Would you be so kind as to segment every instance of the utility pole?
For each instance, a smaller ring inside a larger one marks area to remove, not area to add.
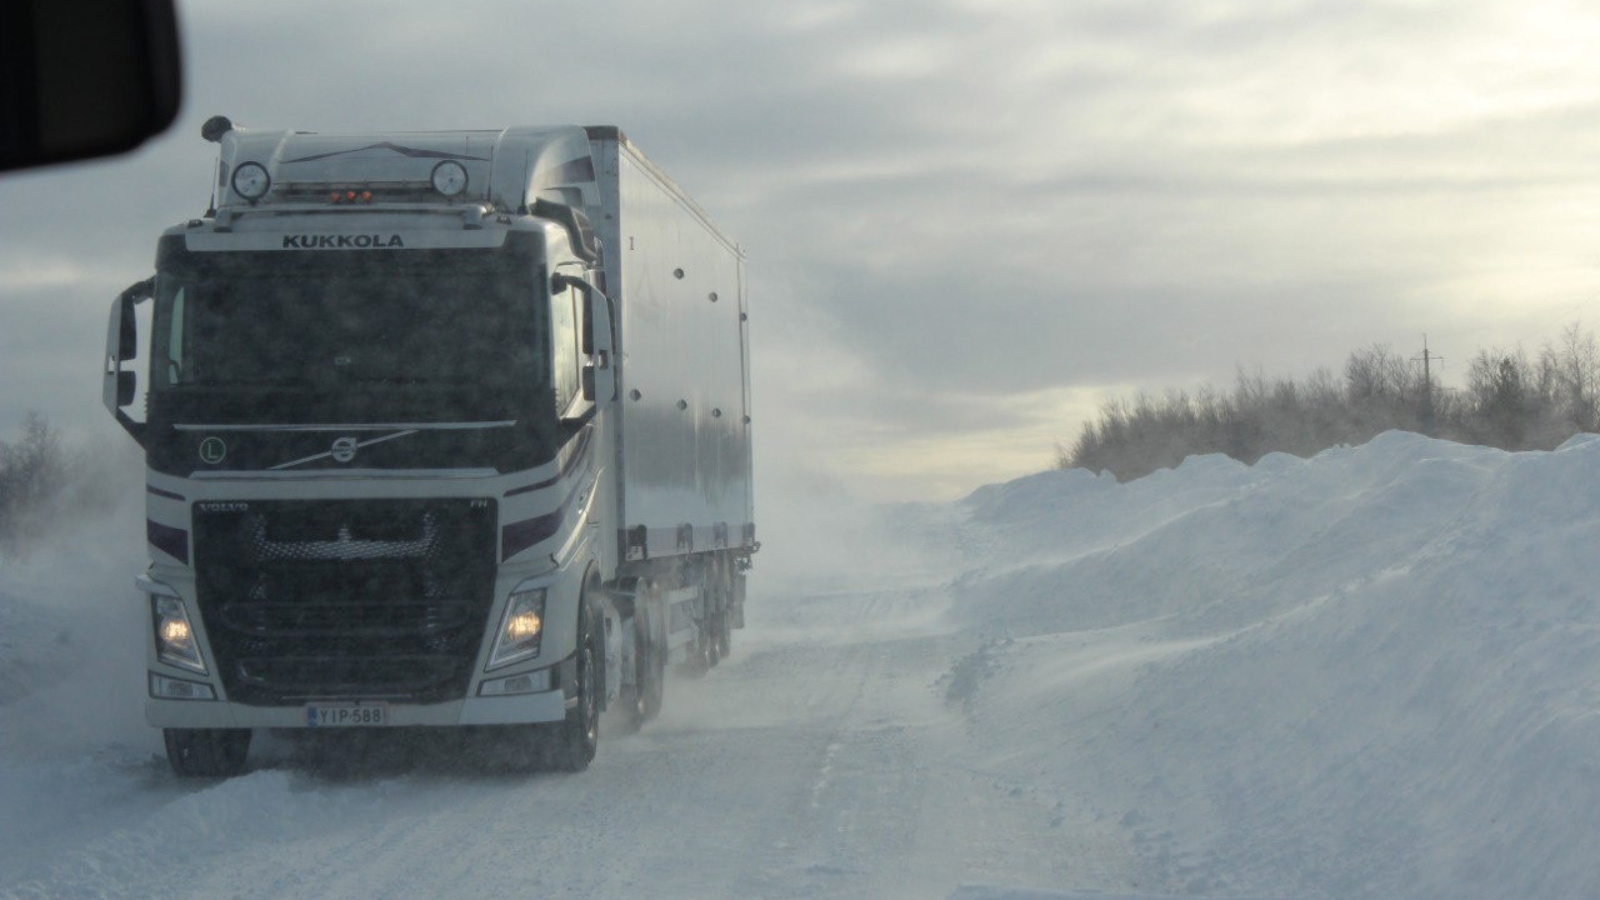
[[[1423,333],[1423,350],[1419,357],[1413,357],[1414,362],[1420,359],[1423,365],[1424,377],[1424,387],[1420,410],[1420,416],[1423,433],[1431,436],[1434,430],[1435,416],[1431,375],[1431,361],[1436,360],[1442,361],[1444,357],[1432,355],[1427,342],[1427,335]]]

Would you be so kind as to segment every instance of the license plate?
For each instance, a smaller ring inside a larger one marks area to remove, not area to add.
[[[388,725],[387,705],[382,703],[319,703],[307,705],[305,709],[305,719],[307,727],[382,727]]]

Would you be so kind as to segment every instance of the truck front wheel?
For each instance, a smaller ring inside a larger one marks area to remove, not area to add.
[[[551,754],[554,769],[573,772],[583,771],[596,754],[600,713],[600,675],[604,662],[600,654],[597,624],[600,615],[592,608],[590,600],[586,596],[580,608],[576,660],[576,705],[567,711],[566,718],[553,727]]]
[[[175,773],[181,777],[228,777],[244,772],[251,736],[250,729],[181,729],[169,728],[162,731],[169,762]]]

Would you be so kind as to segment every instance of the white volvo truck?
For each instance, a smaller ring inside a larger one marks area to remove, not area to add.
[[[136,580],[149,613],[147,721],[163,730],[171,764],[180,775],[223,776],[244,769],[252,730],[483,726],[525,743],[531,761],[577,771],[595,756],[599,713],[616,703],[635,726],[659,712],[668,662],[699,672],[716,664],[743,621],[745,574],[754,551],[748,335],[742,251],[615,127],[537,127],[487,131],[333,135],[245,130],[218,116],[202,132],[221,147],[211,209],[160,238],[154,277],[130,287],[112,304],[104,381],[105,404],[146,452],[149,570]]]

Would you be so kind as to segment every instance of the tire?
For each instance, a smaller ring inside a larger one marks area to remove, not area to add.
[[[699,640],[704,646],[704,653],[708,669],[716,667],[721,660],[720,643],[717,637],[718,627],[717,622],[723,614],[719,612],[714,612],[709,614],[707,618],[703,624]]]
[[[577,772],[585,770],[596,754],[601,706],[600,679],[604,664],[596,624],[599,618],[586,595],[581,602],[576,657],[577,706],[567,712],[565,720],[555,725],[551,737],[550,753],[552,768],[560,771]]]
[[[679,674],[689,678],[701,678],[720,661],[715,636],[714,624],[722,600],[719,578],[719,569],[714,562],[706,561],[696,575],[702,596],[699,606],[700,617],[697,621],[695,637],[687,648],[687,656],[679,667]]]
[[[730,610],[726,610],[717,614],[713,620],[714,628],[714,644],[718,656],[722,659],[728,658],[731,653],[731,619],[732,615]]]
[[[657,640],[644,609],[640,609],[636,615],[635,652],[635,685],[628,715],[630,727],[636,730],[659,715],[664,701],[666,662],[663,641]]]
[[[709,658],[707,642],[704,638],[704,632],[702,628],[694,639],[686,648],[687,656],[678,666],[676,671],[680,676],[691,679],[696,679],[704,677],[712,664]]]
[[[641,722],[649,722],[658,717],[664,704],[664,695],[666,676],[666,655],[662,647],[656,644],[649,654],[649,671],[645,690],[641,691],[640,702]]]
[[[167,728],[162,732],[169,762],[174,772],[181,777],[230,777],[245,772],[251,733],[250,729],[181,729]]]

